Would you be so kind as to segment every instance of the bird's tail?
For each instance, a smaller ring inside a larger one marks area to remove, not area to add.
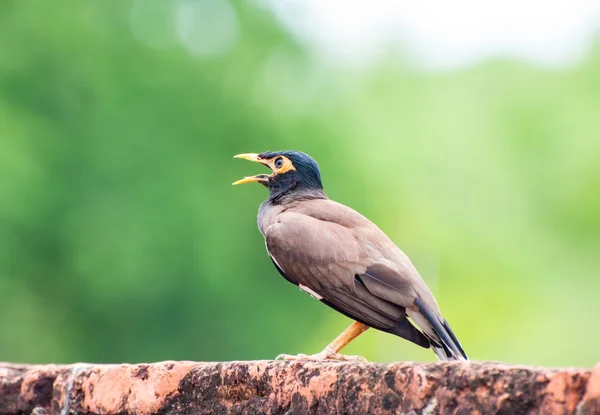
[[[440,361],[459,360],[469,360],[456,336],[445,319],[439,320],[434,314],[420,299],[416,299],[415,304],[419,309],[420,312],[430,325],[439,340],[433,339],[430,338],[432,349]]]

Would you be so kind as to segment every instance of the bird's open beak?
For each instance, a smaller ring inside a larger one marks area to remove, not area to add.
[[[246,177],[233,183],[233,185],[246,184],[244,183],[257,182],[262,184],[266,184],[268,182],[269,176],[265,174],[258,174],[260,175],[250,176]],[[243,154],[235,155],[234,158],[239,158],[251,161],[260,163],[270,168],[268,161],[260,158],[258,154],[254,153],[247,153]]]

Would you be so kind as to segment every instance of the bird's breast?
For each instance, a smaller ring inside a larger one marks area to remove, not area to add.
[[[268,228],[272,225],[277,222],[277,217],[283,209],[280,205],[273,205],[269,199],[266,199],[260,206],[258,211],[257,220],[258,227],[262,235],[265,236]]]

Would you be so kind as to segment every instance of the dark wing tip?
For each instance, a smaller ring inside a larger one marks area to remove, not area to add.
[[[430,348],[431,344],[429,339],[419,330],[411,324],[411,323],[408,319],[404,318],[398,324],[395,328],[388,331],[390,333],[396,335],[405,339],[415,344],[424,348]]]

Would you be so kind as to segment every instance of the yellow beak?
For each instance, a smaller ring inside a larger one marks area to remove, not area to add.
[[[258,154],[254,153],[246,153],[244,154],[239,154],[234,156],[233,158],[238,158],[256,162],[261,162],[261,159],[260,159]]]
[[[253,176],[249,176],[239,180],[233,183],[233,185],[246,184],[244,183],[256,182],[264,184],[268,181],[268,175],[264,174],[261,174]],[[268,162],[260,158],[258,154],[254,153],[247,153],[243,154],[239,154],[234,156],[234,158],[238,158],[260,163],[266,166],[269,166]]]

